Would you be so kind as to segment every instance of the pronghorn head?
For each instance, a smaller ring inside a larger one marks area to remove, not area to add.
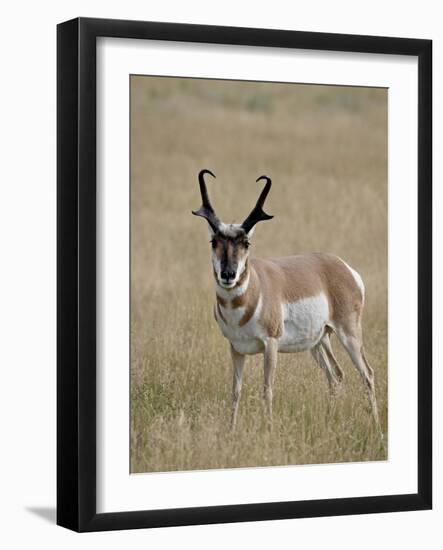
[[[266,176],[260,177],[255,181],[266,180],[266,183],[254,208],[242,224],[226,224],[220,221],[215,213],[210,202],[204,178],[205,174],[209,174],[215,178],[214,174],[208,170],[201,170],[198,177],[202,202],[202,206],[192,214],[206,218],[211,237],[212,253],[212,262],[217,283],[224,288],[229,289],[237,285],[246,267],[249,253],[250,239],[253,233],[255,225],[260,221],[268,220],[273,217],[263,212],[263,205],[271,187],[271,179]]]

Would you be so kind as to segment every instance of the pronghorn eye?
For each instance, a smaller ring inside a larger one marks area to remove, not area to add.
[[[212,248],[214,248],[215,249],[217,245],[217,242],[215,238],[213,240],[212,238],[210,242],[212,246]]]
[[[243,244],[243,245],[247,250],[250,246],[250,242],[248,241],[244,241]]]

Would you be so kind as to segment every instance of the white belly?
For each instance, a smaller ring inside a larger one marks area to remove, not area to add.
[[[325,326],[329,320],[329,306],[327,298],[323,293],[315,297],[301,299],[293,303],[285,304],[282,307],[283,325],[283,332],[279,342],[279,351],[288,353],[304,351],[310,349],[316,345],[323,336]]]
[[[237,339],[231,340],[231,344],[238,353],[246,355],[252,355],[260,353],[263,353],[265,348],[264,343],[261,339],[257,338],[248,338],[246,339]]]
[[[311,349],[319,342],[323,335],[325,326],[329,321],[329,307],[327,298],[323,293],[318,296],[301,299],[296,302],[282,305],[282,311],[283,331],[278,343],[278,352],[293,353]],[[244,308],[231,309],[227,308],[221,308],[224,320],[218,315],[216,309],[216,319],[223,334],[227,338],[238,353],[245,354],[255,354],[264,352],[267,336],[259,322],[262,305],[261,297],[256,309],[250,320],[243,326],[238,325],[244,313]]]

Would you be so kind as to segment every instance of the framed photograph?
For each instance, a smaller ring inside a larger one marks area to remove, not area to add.
[[[58,488],[57,523],[76,532],[428,509],[432,507],[432,300],[431,167],[432,43],[428,40],[299,32],[293,31],[79,18],[58,25],[58,373],[57,396]]]

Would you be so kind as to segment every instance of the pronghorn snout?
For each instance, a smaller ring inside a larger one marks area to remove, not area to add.
[[[224,270],[220,272],[221,281],[225,284],[230,284],[234,281],[236,276],[236,272],[232,270]]]

